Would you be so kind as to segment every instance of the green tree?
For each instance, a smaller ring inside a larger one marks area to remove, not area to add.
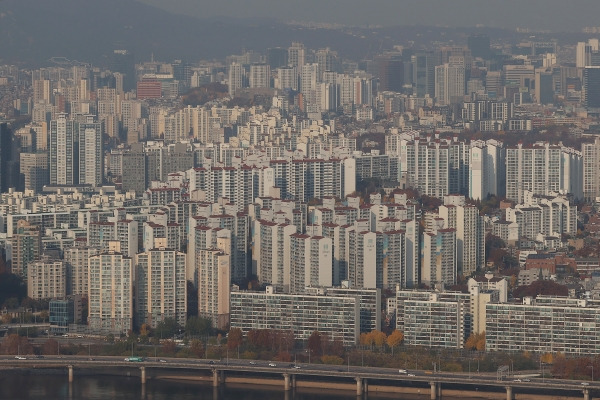
[[[180,327],[177,322],[174,318],[169,317],[158,323],[156,328],[154,331],[154,336],[161,338],[170,338],[174,336],[178,331]]]
[[[185,332],[188,337],[207,336],[212,333],[212,322],[210,319],[201,317],[192,317],[187,320],[185,327]]]

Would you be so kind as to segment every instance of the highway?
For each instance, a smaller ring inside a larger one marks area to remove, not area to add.
[[[65,367],[72,364],[74,368],[115,367],[139,368],[143,366],[149,368],[163,368],[174,369],[231,371],[246,372],[279,377],[286,374],[309,377],[309,376],[344,378],[351,380],[359,378],[382,381],[395,381],[418,382],[427,384],[432,382],[452,384],[461,384],[477,386],[499,387],[503,388],[510,386],[514,388],[547,389],[578,391],[585,389],[600,390],[600,384],[591,382],[543,378],[539,377],[535,378],[522,379],[509,377],[499,381],[494,374],[487,373],[475,374],[440,372],[433,373],[420,370],[408,370],[400,372],[396,369],[341,365],[308,364],[302,363],[297,365],[287,362],[233,359],[221,360],[166,358],[148,358],[141,362],[126,361],[126,357],[88,356],[45,356],[41,359],[31,355],[24,355],[25,359],[17,359],[13,356],[2,355],[0,359],[0,367],[48,368]]]

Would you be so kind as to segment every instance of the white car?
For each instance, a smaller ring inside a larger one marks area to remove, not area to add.
[[[17,355],[16,357],[15,355],[15,359],[21,360],[25,360],[28,358],[21,356]]]
[[[405,369],[399,369],[399,373],[402,374],[407,374],[407,370]]]
[[[414,377],[417,375],[413,374],[408,374],[409,377]]]
[[[584,386],[589,386],[589,383],[587,382],[582,382],[581,385]]]
[[[272,363],[267,364],[271,367],[276,367],[277,365],[276,364],[271,362]]]
[[[252,365],[256,365],[256,362],[252,361],[251,360],[249,364]]]

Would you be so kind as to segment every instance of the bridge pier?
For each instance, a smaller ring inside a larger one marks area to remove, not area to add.
[[[292,375],[292,382],[291,384],[293,389],[296,389],[296,381],[297,375],[293,374],[295,375]]]
[[[584,400],[591,400],[590,394],[590,390],[588,388],[584,388],[583,390]]]
[[[363,381],[363,393],[368,393],[368,379],[365,378]]]
[[[284,380],[284,390],[287,391],[291,390],[291,385],[290,374],[286,373],[283,374]]]
[[[219,385],[219,371],[215,369],[212,370],[213,376],[213,387],[218,387]]]
[[[71,383],[73,382],[73,367],[72,365],[68,365],[68,382]]]
[[[435,382],[430,382],[430,399],[433,400],[437,400],[438,398],[439,384]]]
[[[364,390],[363,387],[363,379],[359,377],[356,377],[355,379],[357,383],[356,392],[357,396],[362,396]]]
[[[506,399],[509,400],[513,400],[513,390],[512,386],[506,386]]]
[[[220,372],[220,376],[219,381],[222,385],[223,384],[225,383],[225,370],[221,370]]]
[[[142,385],[146,384],[146,368],[147,367],[144,366],[140,367],[141,375],[140,373],[141,379],[141,383]]]

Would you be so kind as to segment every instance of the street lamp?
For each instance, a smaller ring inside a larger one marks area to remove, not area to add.
[[[588,368],[591,368],[591,379],[593,383],[594,380],[594,367],[592,363],[589,367],[588,365]]]

